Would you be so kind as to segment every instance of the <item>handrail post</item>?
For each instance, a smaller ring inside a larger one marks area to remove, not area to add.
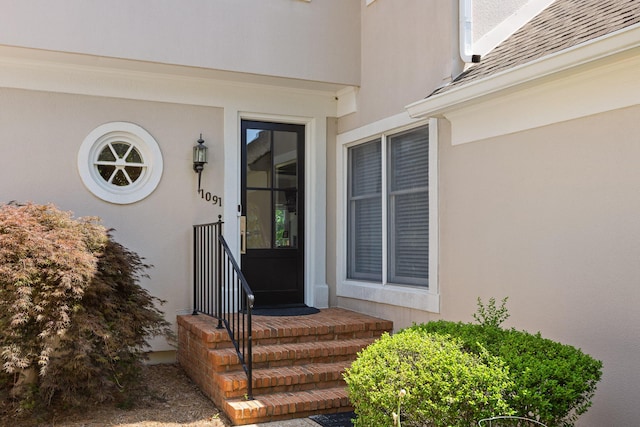
[[[197,260],[198,252],[198,229],[195,225],[193,228],[193,310],[192,315],[198,315],[197,308],[197,298],[198,276],[197,267],[198,263]]]
[[[217,272],[217,299],[216,303],[217,307],[217,313],[218,322],[217,329],[223,329],[222,318],[222,308],[223,288],[224,284],[223,279],[223,269],[221,268],[223,260],[223,251],[222,246],[220,243],[220,238],[222,235],[222,231],[223,224],[221,214],[218,217],[216,242],[217,260],[217,264],[216,268]]]
[[[247,296],[247,325],[248,329],[247,346],[247,374],[248,378],[247,387],[247,396],[248,400],[253,400],[252,373],[252,311],[254,304],[254,296],[255,295],[251,294]]]

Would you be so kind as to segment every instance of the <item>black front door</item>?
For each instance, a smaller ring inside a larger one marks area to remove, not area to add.
[[[299,125],[242,120],[241,132],[242,152],[242,212],[245,229],[243,239],[244,252],[241,256],[242,271],[255,295],[257,307],[304,304],[304,209],[304,144],[305,126]]]

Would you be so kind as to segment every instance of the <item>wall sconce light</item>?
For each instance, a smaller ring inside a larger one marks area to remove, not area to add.
[[[206,145],[204,145],[204,141],[202,138],[202,134],[200,134],[200,137],[197,142],[198,144],[193,147],[193,168],[196,173],[198,173],[198,191],[200,191],[201,185],[201,174],[205,164],[207,163],[207,151],[208,149]]]

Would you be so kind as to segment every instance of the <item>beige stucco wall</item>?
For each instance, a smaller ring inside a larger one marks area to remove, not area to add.
[[[299,0],[132,0],[99,1],[69,0],[54,2],[43,0],[16,1],[12,0],[0,0],[0,44],[181,65],[309,80],[349,84],[359,84],[359,0],[325,0],[308,2]]]
[[[196,193],[197,179],[192,169],[191,149],[201,132],[211,150],[210,160],[203,174],[203,188],[215,194],[222,194],[224,169],[222,155],[223,145],[222,109],[155,102],[147,102],[0,88],[0,142],[2,162],[0,173],[0,202],[15,200],[19,202],[53,203],[62,209],[74,212],[76,216],[100,216],[107,227],[115,228],[114,236],[117,241],[138,253],[154,266],[149,272],[151,278],[141,283],[155,296],[168,301],[162,308],[169,321],[175,321],[175,314],[191,308],[191,226],[196,223],[211,222],[222,212],[198,197]],[[164,160],[163,176],[156,190],[144,200],[130,205],[115,205],[98,199],[84,187],[77,169],[77,153],[84,138],[98,125],[113,121],[126,121],[135,123],[147,130],[159,144]],[[162,341],[155,341],[154,350],[170,349]]]
[[[459,321],[471,321],[478,297],[484,299],[509,297],[508,306],[511,316],[505,326],[541,333],[545,337],[578,347],[604,363],[604,374],[592,407],[579,421],[581,426],[612,425],[621,426],[636,425],[640,417],[640,409],[636,404],[640,376],[637,366],[637,355],[640,350],[640,310],[640,287],[636,285],[640,276],[640,170],[637,166],[639,157],[640,107],[635,106],[500,137],[456,146],[449,144],[450,130],[446,120],[440,120],[440,202],[440,277],[441,311],[439,315],[388,305],[338,298],[339,305],[393,319],[397,328],[437,318]]]
[[[640,418],[640,409],[635,404],[640,376],[637,366],[640,290],[637,284],[640,273],[640,199],[636,196],[640,187],[640,170],[636,165],[640,156],[638,106],[549,126],[510,136],[454,147],[443,143],[441,162],[441,276],[442,313],[444,318],[468,320],[477,296],[484,298],[509,296],[510,326],[541,333],[546,337],[579,347],[604,362],[604,377],[592,408],[580,425],[635,425]]]
[[[357,96],[357,112],[339,118],[339,132],[344,132],[384,118],[404,112],[404,106],[428,95],[432,90],[448,81],[460,66],[458,55],[458,9],[456,1],[427,0],[404,0],[400,2],[389,0],[377,0],[368,6],[361,0],[361,82]]]

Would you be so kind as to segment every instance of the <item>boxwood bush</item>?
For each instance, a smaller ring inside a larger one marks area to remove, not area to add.
[[[157,335],[173,336],[169,324],[157,307],[161,302],[138,284],[148,267],[138,255],[114,241],[106,228],[95,218],[74,219],[70,213],[61,211],[52,205],[27,205],[5,204],[0,207],[0,355],[2,360],[0,396],[11,396],[25,407],[42,406],[58,401],[67,404],[120,399],[126,395],[127,386],[134,384],[150,337]]]
[[[461,342],[456,339],[426,332],[418,328],[404,331],[393,336],[386,334],[362,351],[345,374],[350,398],[356,413],[355,427],[380,427],[398,425],[394,420],[394,413],[399,416],[403,427],[422,426],[472,426],[480,419],[497,413],[506,414],[511,413],[503,395],[511,392],[513,384],[509,379],[507,370],[499,359],[484,352],[472,353],[464,351]]]
[[[579,415],[584,413],[591,406],[597,383],[601,379],[602,363],[585,354],[579,349],[543,338],[539,333],[533,334],[513,329],[502,329],[496,321],[496,310],[494,306],[487,318],[474,316],[481,324],[457,323],[446,321],[438,321],[412,326],[409,330],[455,338],[461,342],[464,350],[479,355],[487,352],[503,361],[509,369],[509,376],[516,386],[507,397],[507,402],[517,415],[531,417],[551,426],[573,426]],[[498,309],[498,315],[503,320],[508,316],[504,308],[505,298],[502,308]]]

